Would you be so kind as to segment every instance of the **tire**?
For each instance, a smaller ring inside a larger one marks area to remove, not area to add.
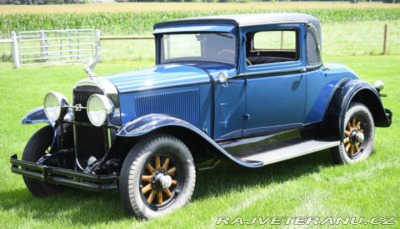
[[[190,200],[194,190],[196,177],[194,164],[192,156],[189,150],[184,143],[175,137],[170,135],[160,134],[142,140],[133,147],[128,154],[123,164],[121,171],[119,185],[119,189],[121,201],[125,209],[131,214],[141,219],[149,219],[157,217],[170,212],[175,209],[185,206]]]
[[[343,135],[341,139],[341,143],[338,147],[332,148],[331,153],[332,153],[333,161],[338,164],[351,164],[367,158],[372,154],[373,147],[375,135],[375,127],[373,118],[368,108],[364,105],[360,103],[351,103],[345,115]]]
[[[52,144],[54,137],[54,129],[50,126],[45,126],[36,132],[30,139],[26,145],[23,153],[22,160],[37,163],[38,159],[45,155],[49,150]],[[41,181],[23,176],[23,179],[29,191],[34,195],[38,197],[46,197],[54,194],[59,192],[63,190],[62,186],[47,184]]]

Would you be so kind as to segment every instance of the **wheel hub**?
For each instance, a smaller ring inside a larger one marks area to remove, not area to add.
[[[349,139],[350,137],[350,142],[351,144],[362,143],[364,142],[364,134],[356,130],[352,130],[350,133]]]
[[[349,139],[350,137],[350,143],[353,144],[357,143],[357,137],[356,139],[357,135],[357,132],[358,134],[357,130],[352,130],[350,133]]]
[[[162,190],[170,188],[172,184],[172,179],[170,175],[163,171],[158,171],[153,175],[152,184],[153,189],[157,190],[158,191],[162,191]]]
[[[363,143],[364,141],[364,134],[362,133],[357,133],[356,137],[356,141],[359,143]]]

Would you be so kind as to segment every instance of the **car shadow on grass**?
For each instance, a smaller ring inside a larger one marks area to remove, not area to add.
[[[217,196],[232,192],[233,191],[241,191],[243,188],[258,185],[266,185],[274,183],[283,183],[305,175],[317,173],[321,171],[321,169],[330,167],[335,165],[332,161],[331,155],[329,150],[319,152],[266,166],[259,168],[249,168],[243,167],[231,161],[224,160],[213,170],[202,171],[197,173],[196,187],[192,199],[194,201],[212,196]]]
[[[2,197],[1,206],[2,210],[15,212],[19,215],[26,215],[29,211],[29,217],[37,221],[60,220],[60,222],[67,222],[73,226],[92,226],[101,223],[115,222],[127,220],[131,222],[136,220],[125,212],[120,202],[118,191],[107,193],[70,189],[55,195],[45,198],[35,198],[25,187],[18,189],[11,189],[0,193]],[[246,168],[226,160],[222,161],[215,169],[201,172],[197,172],[197,177],[196,186],[192,200],[194,201],[227,194],[233,191],[240,191],[244,188],[259,185],[267,185],[273,183],[283,183],[297,178],[306,175],[320,172],[324,168],[334,166],[329,151],[324,151],[255,169]]]

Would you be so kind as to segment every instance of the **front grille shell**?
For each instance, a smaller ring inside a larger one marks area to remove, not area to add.
[[[94,94],[99,94],[107,96],[114,104],[114,118],[111,119],[114,125],[120,125],[119,112],[119,103],[117,90],[108,80],[100,81],[85,80],[78,83],[73,90],[73,105],[77,107],[83,107],[83,109],[74,109],[74,137],[75,149],[77,168],[82,169],[87,166],[87,161],[91,155],[98,159],[104,157],[110,147],[111,141],[110,129],[106,126],[100,127],[96,127],[91,124],[86,112],[87,102],[90,96]]]

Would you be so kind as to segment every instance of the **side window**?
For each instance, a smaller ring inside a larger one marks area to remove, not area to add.
[[[280,30],[278,31],[263,31],[252,33],[247,33],[247,60],[246,58],[247,65],[254,65],[281,62],[299,60],[298,49],[298,32],[294,30]]]
[[[313,28],[310,26],[309,25],[307,32],[307,61],[309,65],[320,65],[321,63],[320,50],[318,50],[318,39]]]

